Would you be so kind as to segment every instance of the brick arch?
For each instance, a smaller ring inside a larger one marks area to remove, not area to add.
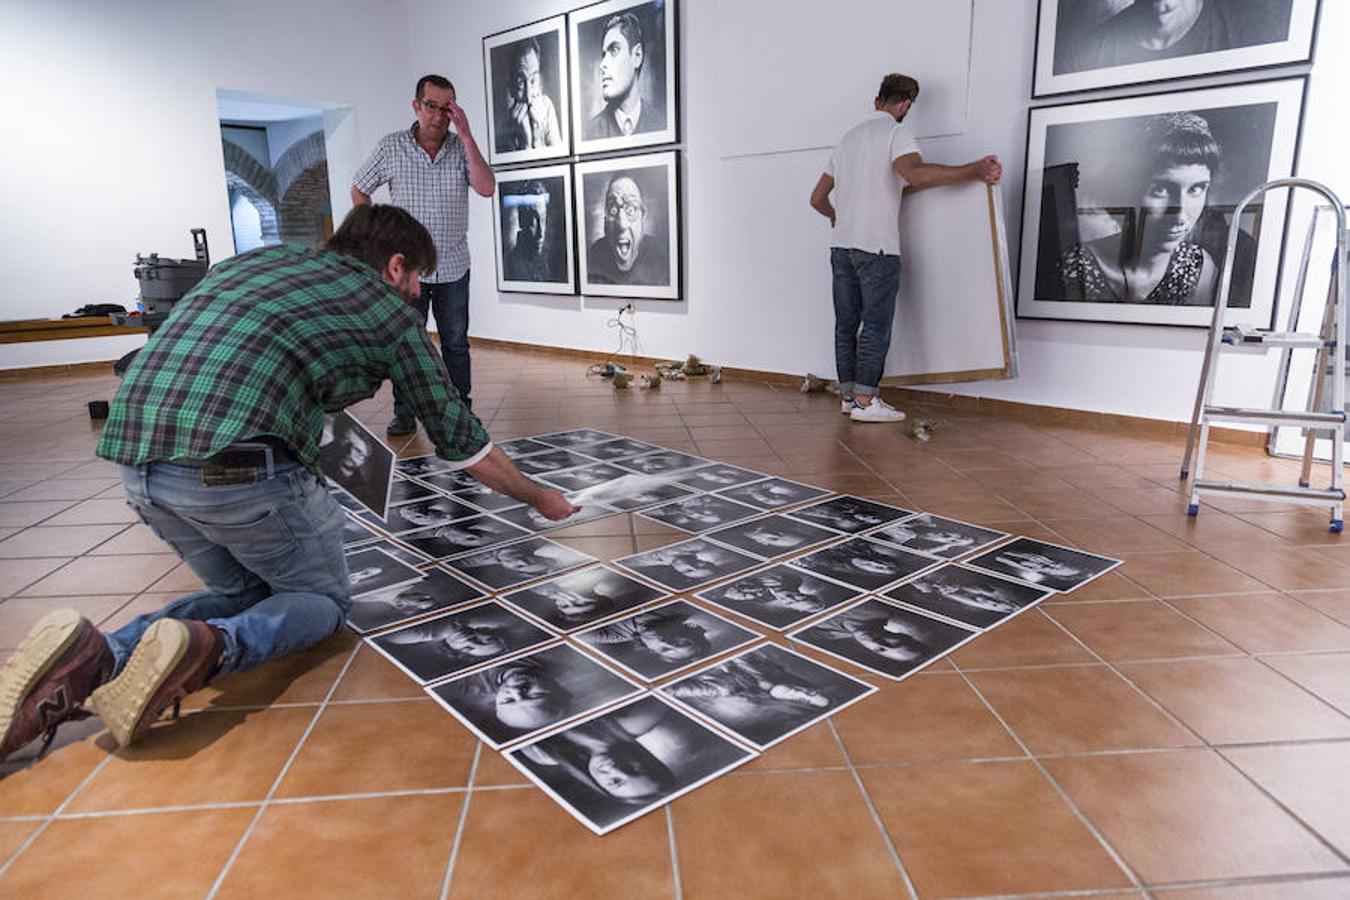
[[[327,161],[322,158],[309,167],[292,176],[278,206],[282,242],[317,246],[326,238],[324,223],[325,216],[331,216],[331,208]]]
[[[273,168],[275,174],[276,194],[277,198],[284,198],[297,178],[309,171],[317,164],[322,163],[326,164],[326,144],[322,131],[315,131],[296,141],[282,153]]]
[[[269,205],[275,206],[278,196],[276,177],[249,153],[237,144],[222,137],[225,169],[227,173],[235,175],[237,179],[251,188],[253,192],[266,200]]]
[[[236,173],[227,171],[226,175],[229,203],[232,210],[237,196],[244,195],[259,212],[262,240],[267,244],[275,244],[281,242],[277,211],[272,201],[262,195],[251,185]]]

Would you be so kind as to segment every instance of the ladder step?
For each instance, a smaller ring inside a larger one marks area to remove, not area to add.
[[[1196,490],[1217,493],[1244,494],[1253,494],[1268,498],[1276,498],[1296,502],[1319,503],[1332,503],[1344,501],[1346,497],[1345,490],[1337,488],[1315,488],[1263,483],[1252,483],[1200,479],[1193,484]]]
[[[1345,411],[1314,412],[1295,410],[1288,411],[1259,408],[1248,408],[1217,406],[1203,407],[1203,414],[1207,419],[1222,421],[1241,421],[1275,426],[1284,425],[1306,427],[1334,428],[1342,426],[1346,421]]]

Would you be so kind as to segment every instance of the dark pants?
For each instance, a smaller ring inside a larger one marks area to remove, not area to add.
[[[471,386],[470,352],[468,340],[469,312],[469,283],[470,273],[466,271],[464,275],[456,281],[440,283],[421,283],[420,297],[412,301],[425,321],[429,311],[434,315],[440,342],[441,354],[450,378],[467,406],[471,406],[470,394]],[[396,388],[395,393],[395,416],[412,419],[414,413]]]
[[[890,342],[901,269],[900,256],[838,247],[831,249],[835,318],[835,352],[839,385],[842,395],[876,396]]]

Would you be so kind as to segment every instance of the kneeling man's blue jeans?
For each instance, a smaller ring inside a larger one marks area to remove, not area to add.
[[[310,472],[292,461],[259,471],[258,481],[248,484],[204,485],[199,468],[160,463],[121,467],[127,500],[145,522],[183,558],[204,583],[206,589],[179,598],[157,612],[143,615],[107,637],[120,672],[148,625],[161,618],[204,621],[224,631],[226,648],[219,673],[247,670],[269,660],[305,649],[341,629],[351,605],[347,566],[342,550],[343,510]]]
[[[901,258],[897,255],[868,252],[856,249],[831,247],[831,263],[833,275],[833,299],[835,310],[835,351],[839,385],[842,395],[876,396],[890,342],[901,270]]]

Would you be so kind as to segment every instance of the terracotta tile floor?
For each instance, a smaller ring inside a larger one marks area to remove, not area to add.
[[[1350,897],[1350,688],[1350,539],[1327,533],[1322,512],[1230,500],[1189,519],[1175,477],[1182,441],[942,409],[928,412],[944,424],[930,444],[911,442],[899,427],[851,425],[831,397],[746,381],[676,383],[624,394],[585,376],[582,360],[490,348],[475,350],[476,409],[498,439],[588,425],[904,507],[924,509],[1123,558],[1124,566],[1070,596],[1057,596],[900,684],[851,670],[882,688],[875,696],[771,749],[760,760],[598,839],[434,705],[408,678],[346,633],[295,657],[216,683],[135,748],[117,753],[96,720],[66,726],[49,756],[35,764],[30,749],[0,768],[0,896],[787,898],[977,896]],[[198,583],[122,505],[116,468],[92,458],[97,432],[84,406],[115,391],[113,377],[78,374],[0,383],[0,660],[46,610],[66,604],[113,628]],[[671,542],[680,534],[627,514],[550,535],[606,559]],[[1220,475],[1293,474],[1293,466],[1252,448],[1217,446],[1210,459]],[[392,406],[387,389],[355,412],[381,432]],[[404,456],[431,450],[418,435],[399,448]]]

